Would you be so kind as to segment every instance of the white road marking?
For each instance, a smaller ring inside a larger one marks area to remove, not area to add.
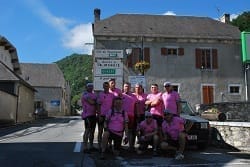
[[[76,142],[74,149],[74,152],[81,152],[81,148],[82,142]]]

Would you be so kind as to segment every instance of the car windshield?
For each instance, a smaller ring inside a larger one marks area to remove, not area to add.
[[[186,101],[179,101],[180,105],[181,103],[181,109],[182,107],[181,113],[182,113],[190,115],[194,115],[195,113],[190,104]]]

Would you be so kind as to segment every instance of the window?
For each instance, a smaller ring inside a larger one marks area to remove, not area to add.
[[[161,55],[164,56],[178,56],[176,55],[180,56],[184,55],[184,48],[173,47],[170,47],[166,48],[161,48]]]
[[[196,68],[201,69],[217,69],[218,67],[218,62],[217,49],[213,49],[207,48],[202,49],[198,48],[200,49],[196,49],[195,53],[196,59]]]
[[[179,85],[172,85],[173,90],[177,92],[179,92]]]
[[[241,85],[239,84],[231,84],[228,86],[228,90],[229,94],[233,95],[237,95],[241,94]]]

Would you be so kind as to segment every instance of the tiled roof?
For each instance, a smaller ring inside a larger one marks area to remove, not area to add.
[[[238,27],[223,23],[219,21],[206,17],[182,16],[156,15],[134,14],[117,14],[111,17],[95,22],[94,25],[94,35],[97,36],[99,35],[104,36],[142,36],[155,37],[178,38],[201,38],[232,39],[240,39],[240,32]]]
[[[57,65],[58,64],[46,64],[28,63],[20,63],[22,71],[22,78],[33,86],[36,87],[63,87],[65,82],[65,80],[62,72]]]

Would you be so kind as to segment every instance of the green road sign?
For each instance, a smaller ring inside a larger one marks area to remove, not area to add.
[[[250,61],[250,32],[243,32],[241,33],[242,47],[242,53],[243,63],[249,63]]]
[[[116,74],[116,69],[101,69],[101,74]]]

